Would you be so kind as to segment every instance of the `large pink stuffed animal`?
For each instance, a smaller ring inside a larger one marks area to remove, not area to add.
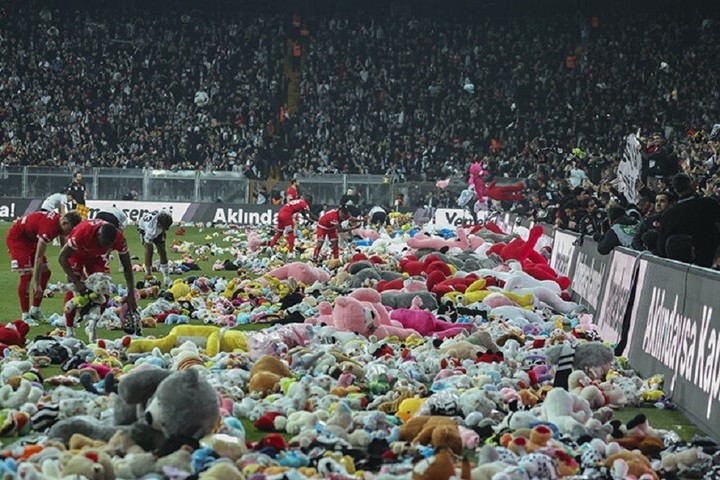
[[[415,297],[412,302],[411,309],[401,309],[393,310],[390,315],[391,319],[398,321],[406,328],[410,328],[415,330],[420,334],[424,336],[436,336],[440,338],[445,338],[452,337],[462,332],[467,332],[472,328],[472,324],[456,324],[439,320],[430,312],[420,308],[422,301],[419,297]]]
[[[338,297],[335,302],[335,306],[333,310],[333,326],[339,331],[344,331],[353,332],[367,337],[374,336],[378,338],[385,338],[389,336],[396,336],[402,340],[413,334],[418,335],[414,330],[381,324],[373,309],[363,304],[363,302],[351,297]]]

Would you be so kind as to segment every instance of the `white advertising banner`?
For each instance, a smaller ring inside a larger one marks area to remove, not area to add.
[[[572,279],[572,275],[574,271],[574,256],[576,248],[574,244],[576,237],[560,231],[555,231],[551,261],[551,266],[559,275],[568,277]]]
[[[472,216],[468,210],[460,209],[442,209],[440,208],[435,210],[435,224],[440,227],[455,227],[473,223],[474,221]],[[477,213],[478,221],[482,221],[485,219],[487,212],[481,211]]]
[[[128,217],[129,222],[133,224],[146,213],[158,210],[163,208],[171,212],[173,217],[173,221],[177,223],[183,221],[186,212],[192,203],[174,202],[154,202],[132,201],[116,201],[88,200],[87,205],[89,209],[89,218],[94,218],[98,212],[106,208],[115,207],[123,211]]]
[[[621,337],[624,317],[627,310],[632,287],[633,276],[636,260],[635,256],[616,250],[614,250],[608,275],[604,277],[605,289],[599,308],[599,315],[595,317],[595,322],[598,327],[601,338],[612,343],[618,343]],[[640,286],[644,280],[644,269],[638,276],[637,282]]]

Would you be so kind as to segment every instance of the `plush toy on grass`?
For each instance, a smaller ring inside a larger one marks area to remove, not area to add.
[[[95,273],[88,276],[85,285],[90,292],[82,295],[77,294],[67,302],[64,307],[64,313],[70,313],[74,311],[78,311],[78,320],[86,322],[86,332],[88,336],[88,341],[93,344],[96,340],[96,328],[112,292],[112,279],[108,274],[100,273]]]
[[[394,310],[390,315],[391,319],[399,321],[403,327],[413,329],[423,336],[436,336],[439,338],[445,338],[452,337],[462,332],[467,332],[472,329],[472,324],[457,324],[443,321],[436,318],[434,314],[427,310],[421,309],[422,301],[418,296],[414,298],[412,308]]]
[[[21,347],[25,347],[26,336],[29,331],[29,327],[23,320],[16,320],[5,325],[0,325],[0,355],[8,347],[13,345]]]
[[[612,348],[600,342],[583,342],[575,344],[568,342],[548,348],[545,354],[549,363],[556,366],[554,386],[568,389],[568,382],[570,374],[573,370],[583,370],[593,379],[603,378],[608,371],[614,359],[614,352]]]
[[[103,423],[92,417],[75,417],[63,420],[52,426],[48,433],[48,438],[60,440],[66,444],[74,433],[80,433],[90,438],[107,441],[119,430],[125,431],[142,449],[158,452],[161,457],[186,445],[198,449],[200,439],[211,432],[220,421],[219,400],[215,390],[196,369],[173,372],[164,369],[142,368],[131,372],[120,379],[114,406],[114,424]]]

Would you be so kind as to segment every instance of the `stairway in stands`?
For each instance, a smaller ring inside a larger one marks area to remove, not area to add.
[[[287,82],[287,102],[290,115],[292,115],[297,111],[300,94],[300,84],[302,76],[302,68],[304,61],[304,55],[301,57],[298,65],[294,65],[293,50],[294,41],[288,38],[286,41],[286,45],[284,63],[284,71]],[[297,70],[293,67],[299,66]]]

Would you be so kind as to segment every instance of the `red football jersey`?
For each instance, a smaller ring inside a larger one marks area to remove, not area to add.
[[[51,242],[61,233],[60,226],[60,220],[61,216],[55,212],[34,212],[20,219],[12,225],[8,233],[8,239],[19,242],[36,244],[38,240],[42,240],[47,243]]]
[[[340,222],[338,209],[333,209],[321,216],[318,222],[318,226],[328,230],[336,229]]]
[[[75,227],[72,232],[68,237],[67,244],[76,251],[75,255],[91,258],[95,258],[104,255],[111,250],[116,250],[118,253],[123,254],[128,252],[127,241],[119,229],[115,241],[110,248],[106,250],[101,248],[97,240],[97,232],[106,222],[99,220],[85,220]]]
[[[293,200],[298,199],[298,194],[297,190],[293,185],[289,186],[287,190],[286,195],[288,202]]]
[[[301,212],[305,210],[309,209],[309,206],[305,200],[300,199],[296,199],[289,202],[282,207],[279,213],[282,214],[288,214],[293,215]]]

